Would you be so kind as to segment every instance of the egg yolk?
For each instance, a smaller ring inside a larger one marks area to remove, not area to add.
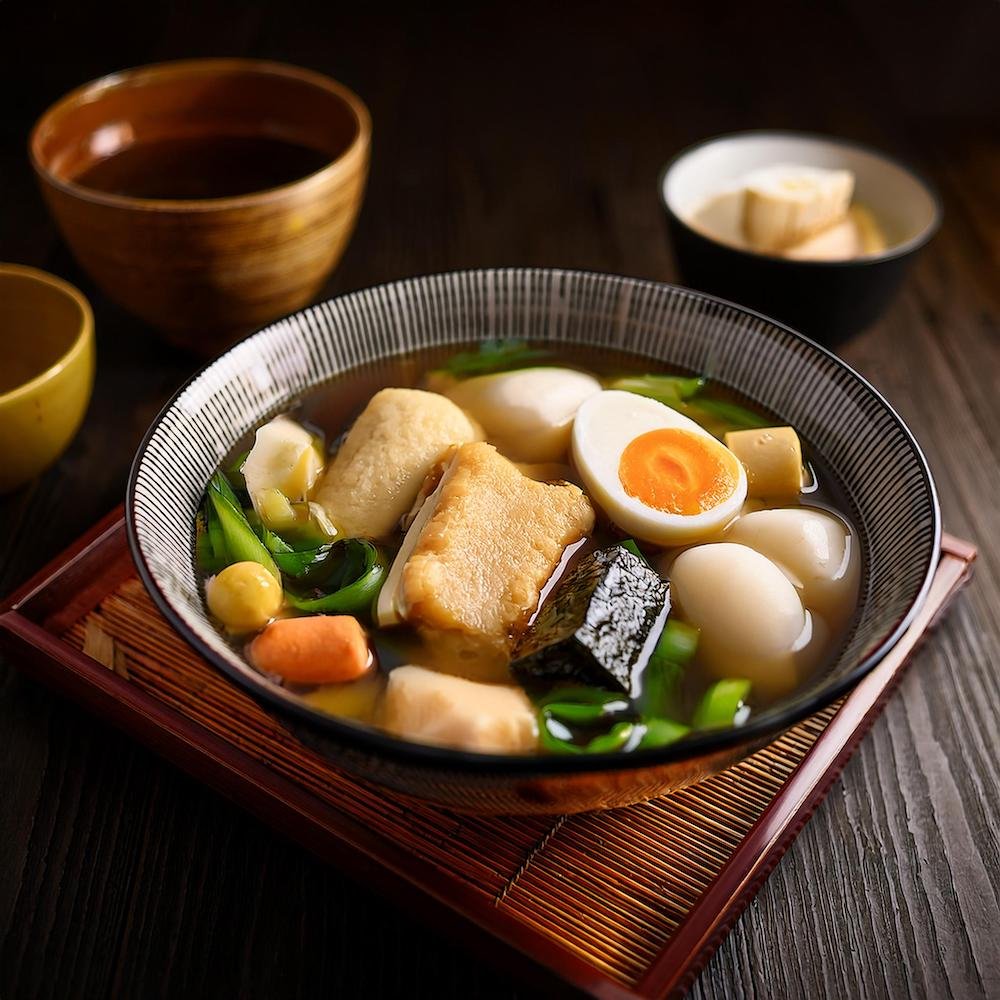
[[[711,509],[731,496],[737,485],[736,459],[710,441],[686,430],[675,428],[662,428],[645,433],[632,440],[623,451],[619,464],[619,478],[627,494],[648,506],[666,513],[681,515],[696,515]]]

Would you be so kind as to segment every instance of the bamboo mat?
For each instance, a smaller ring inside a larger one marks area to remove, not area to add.
[[[468,817],[405,800],[339,772],[301,744],[246,695],[198,657],[160,616],[138,579],[128,579],[67,630],[63,638],[153,698],[205,728],[325,803],[399,844],[407,852],[464,883],[489,904],[578,957],[627,989],[635,988],[691,908],[700,899],[837,711],[836,705],[808,719],[747,760],[702,783],[652,802],[614,811],[559,817]]]

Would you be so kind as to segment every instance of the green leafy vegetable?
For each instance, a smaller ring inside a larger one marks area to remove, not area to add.
[[[576,702],[546,700],[542,709],[548,718],[554,718],[566,724],[591,725],[599,722],[608,717],[628,709],[630,703],[621,696],[605,692],[598,692],[604,697],[600,700],[587,701],[581,700]]]
[[[586,746],[586,752],[593,753],[613,752],[625,749],[630,742],[637,729],[635,723],[623,721],[615,724],[608,732],[592,739]]]
[[[288,554],[296,551],[291,544],[278,534],[267,527],[250,511],[248,515],[248,521],[258,536],[272,554]]]
[[[320,505],[314,502],[296,502],[291,505],[296,517],[296,524],[282,535],[295,551],[303,551],[316,548],[333,540],[336,534],[336,530]]]
[[[280,581],[280,573],[269,551],[254,531],[242,509],[229,482],[222,473],[217,472],[210,481],[207,493],[208,502],[218,522],[218,535],[213,536],[213,552],[226,565],[244,561],[260,563]],[[215,543],[218,538],[220,544],[217,549]],[[210,521],[208,531],[212,533]]]
[[[239,508],[240,506],[239,500],[227,475],[223,471],[218,471],[213,476],[209,483],[208,491],[214,489],[220,493],[232,505]]]
[[[721,438],[729,431],[770,426],[770,421],[758,415],[749,409],[733,402],[702,397],[702,391],[709,381],[704,377],[693,377],[647,374],[646,375],[621,377],[610,382],[608,388],[631,392],[660,402],[690,417],[716,437]]]
[[[196,558],[197,564],[202,573],[206,575],[215,574],[225,567],[224,547],[221,536],[221,530],[218,524],[218,520],[211,505],[206,503],[196,517]]]
[[[647,718],[644,723],[645,729],[636,749],[650,749],[666,746],[686,736],[690,731],[690,727],[666,718]]]
[[[325,544],[313,549],[297,550],[289,548],[284,551],[275,551],[271,549],[274,560],[285,575],[294,579],[298,585],[315,586],[329,575],[331,561],[335,558],[332,544]]]
[[[725,425],[725,432],[744,429],[752,429],[770,426],[771,421],[738,404],[722,400],[699,398],[688,406],[687,414],[704,426],[710,421],[714,421],[721,425]]]
[[[578,743],[572,727],[592,727],[629,710],[629,702],[621,694],[584,686],[565,686],[553,690],[538,701],[539,728],[542,746],[553,753],[605,752],[622,748],[628,739],[619,741],[624,725],[632,732],[633,726],[630,721],[618,721],[606,732],[595,736],[587,743]]]
[[[693,727],[697,729],[708,729],[732,726],[738,711],[742,708],[751,688],[751,681],[741,678],[733,678],[720,680],[712,684],[705,693],[694,713],[692,720]]]
[[[547,706],[545,710],[547,718],[554,718],[566,724],[593,724],[600,721],[608,714],[602,705],[577,704],[556,702]]]
[[[677,709],[677,693],[685,667],[696,651],[700,631],[678,619],[670,618],[667,622],[643,674],[642,704],[646,715],[657,717],[673,714]]]
[[[541,746],[551,753],[562,754],[603,753],[662,747],[682,738],[690,731],[689,727],[665,717],[647,717],[637,720],[630,702],[620,694],[587,687],[563,687],[554,690],[538,701],[539,726]],[[610,728],[593,736],[586,742],[581,741],[578,730],[594,727],[611,721]]]
[[[524,340],[516,338],[483,340],[475,351],[460,352],[449,359],[439,369],[457,378],[467,378],[472,376],[512,370],[531,366],[535,362],[552,354],[549,350],[529,347]]]
[[[674,408],[677,404],[696,396],[707,382],[704,377],[687,377],[664,375],[647,374],[640,376],[619,377],[608,384],[608,388],[630,392],[656,400]]]
[[[249,503],[249,496],[247,492],[246,482],[242,470],[245,462],[249,454],[249,449],[238,455],[229,465],[224,471],[227,478],[232,485],[233,489],[236,494],[243,494],[246,498],[246,502]]]
[[[645,562],[646,560],[634,539],[626,539],[620,543],[620,546],[639,558]]]
[[[692,658],[697,648],[700,633],[698,629],[678,619],[670,618],[665,625],[653,653],[653,659],[672,662],[682,666],[686,665]]]
[[[206,529],[215,559],[224,565],[227,557],[224,534],[217,514],[213,505],[206,500]]]
[[[286,598],[293,607],[306,613],[357,613],[367,611],[377,596],[387,573],[387,561],[385,553],[373,543],[365,539],[349,539],[334,543],[323,558],[325,570],[320,581],[315,584],[312,595],[298,594],[286,588]]]
[[[543,709],[539,727],[542,746],[548,751],[559,754],[598,753],[619,751],[625,748],[637,730],[636,724],[629,721],[622,721],[615,724],[605,733],[596,736],[585,744],[579,744],[573,741],[573,733],[563,722],[549,715]]]
[[[544,749],[554,754],[579,754],[585,752],[585,748],[573,742],[573,735],[571,730],[558,720],[547,718],[543,714],[539,721],[540,742]]]
[[[552,704],[563,703],[574,703],[603,706],[612,702],[624,702],[623,694],[586,686],[569,685],[554,689],[537,701],[538,708],[545,708]]]
[[[322,582],[331,567],[330,562],[333,552],[332,540],[326,534],[319,534],[307,539],[297,539],[290,541],[262,524],[258,518],[254,518],[251,511],[247,518],[256,532],[273,557],[275,562],[286,576],[293,577],[299,585],[315,585]]]

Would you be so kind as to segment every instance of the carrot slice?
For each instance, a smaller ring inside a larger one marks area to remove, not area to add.
[[[362,676],[371,668],[372,660],[365,631],[356,618],[348,615],[319,615],[279,620],[271,623],[249,645],[249,656],[258,669],[298,684],[319,684],[352,681]]]

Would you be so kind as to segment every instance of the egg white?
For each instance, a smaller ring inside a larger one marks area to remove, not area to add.
[[[671,596],[682,619],[701,630],[697,654],[700,661],[714,677],[745,677],[751,680],[755,692],[769,698],[783,696],[795,688],[802,668],[812,663],[828,633],[822,620],[812,618],[804,609],[797,591],[778,566],[751,548],[734,542],[704,544],[684,550],[674,561],[671,576]]]
[[[856,605],[860,574],[860,551],[850,528],[839,518],[817,508],[793,507],[757,511],[745,514],[726,531],[726,540],[749,546],[776,563],[797,589],[805,606],[819,612],[838,627],[849,619]]]
[[[744,467],[721,443],[691,419],[657,401],[624,391],[606,390],[585,400],[575,416],[572,435],[572,454],[575,465],[591,498],[600,505],[615,524],[638,539],[665,546],[695,543],[713,536],[739,514],[747,494],[747,482]],[[649,506],[627,493],[620,480],[619,467],[624,449],[639,435],[663,428],[679,428],[704,439],[709,451],[727,453],[737,468],[737,482],[729,496],[713,508],[694,515],[671,514]]]

